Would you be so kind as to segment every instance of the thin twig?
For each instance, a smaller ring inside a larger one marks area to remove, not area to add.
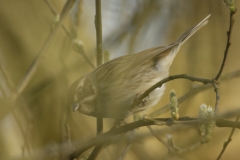
[[[25,75],[19,84],[16,88],[11,96],[10,105],[12,106],[3,111],[6,112],[1,114],[4,115],[0,117],[0,119],[1,119],[8,113],[13,109],[15,102],[19,96],[30,82],[35,73],[41,58],[45,55],[49,47],[52,43],[55,36],[56,36],[58,30],[59,30],[61,23],[62,25],[63,20],[70,9],[70,8],[74,2],[76,0],[68,0],[65,4],[61,13],[61,16],[58,22],[57,21],[54,28],[52,28],[52,29],[45,41],[43,45],[37,55],[33,62],[32,62]]]
[[[233,110],[228,112],[221,115],[218,115],[212,118],[206,119],[201,119],[185,117],[181,117],[180,116],[179,121],[172,121],[172,118],[154,118],[153,121],[143,120],[136,121],[114,129],[114,130],[109,131],[102,134],[84,143],[83,142],[82,140],[73,142],[75,147],[76,147],[76,151],[74,152],[70,149],[68,143],[67,145],[64,143],[59,147],[64,148],[60,150],[53,147],[51,153],[54,155],[59,154],[59,152],[64,151],[61,153],[65,156],[61,159],[64,160],[72,160],[77,157],[81,155],[83,152],[92,147],[98,145],[104,144],[109,145],[113,143],[117,143],[119,141],[123,139],[120,137],[116,135],[122,134],[140,127],[148,126],[152,125],[156,125],[160,126],[165,125],[170,126],[175,125],[175,129],[179,130],[181,128],[197,127],[199,125],[197,124],[206,123],[210,121],[216,121],[216,126],[219,127],[231,127],[229,128],[235,127],[240,129],[240,122],[235,122],[223,120],[222,118],[229,118],[235,115],[239,115],[240,114],[240,110],[238,108],[237,110]],[[25,157],[28,159],[35,159],[40,156],[42,158],[40,159],[45,159],[49,156],[49,152],[48,151],[47,155],[44,148],[43,150],[39,152],[42,154],[36,154],[31,157]],[[137,138],[133,140],[135,141],[141,139],[147,135],[141,136],[137,136]],[[196,147],[192,146],[187,149],[190,150]],[[161,124],[157,123],[155,123],[155,121],[162,122]],[[169,129],[167,129],[167,132],[169,132]],[[33,151],[34,154],[37,151]],[[177,126],[177,125],[182,125],[178,127]],[[181,126],[183,125],[188,125],[186,126]]]
[[[24,146],[22,146],[22,154],[24,158],[25,154],[25,150],[24,149],[26,148],[29,155],[31,156],[32,154],[30,150],[30,146],[28,142],[28,138],[26,132],[25,133],[24,128],[20,122],[20,120],[18,116],[18,113],[17,115],[13,109],[12,114],[19,128],[23,138],[24,144]],[[5,68],[4,65],[3,66],[1,62],[0,65],[1,63],[0,67],[0,71],[3,75],[4,80],[9,83],[7,83],[5,84],[8,89],[8,90],[12,92],[12,91],[14,87],[12,86],[14,86],[12,81],[9,77],[9,76],[6,71],[6,70],[2,69]],[[2,93],[5,99],[9,94],[12,94],[3,89],[2,92]],[[24,115],[25,117],[27,116],[25,115]]]
[[[29,155],[31,156],[32,154],[30,150],[30,146],[28,140],[29,137],[27,135],[23,128],[22,124],[21,124],[19,119],[18,114],[17,115],[13,109],[12,113],[20,130],[23,137],[24,142],[24,146],[25,145]]]
[[[215,78],[215,79],[217,82],[220,77],[222,73],[223,69],[224,68],[228,53],[231,43],[230,42],[232,32],[232,28],[234,24],[234,22],[233,15],[237,12],[233,12],[231,9],[230,11],[229,26],[229,30],[227,32],[227,42],[226,47],[224,52],[224,56],[221,67],[218,73]],[[221,159],[221,158],[225,151],[229,143],[231,142],[233,134],[236,128],[234,127],[233,127],[231,132],[229,136],[227,141],[223,143],[223,148],[218,157],[217,160]],[[216,99],[219,99],[219,94],[218,90],[215,90],[216,94]],[[238,116],[235,121],[237,122],[239,120],[239,116]],[[218,106],[218,101],[216,101],[216,105],[214,106]],[[215,111],[216,113],[217,111],[216,109],[217,109],[219,108],[215,108]]]
[[[218,160],[220,160],[226,149],[228,145],[232,140],[232,137],[235,131],[236,127],[233,127],[231,132],[229,136],[227,141],[225,142],[224,142],[222,150],[219,155],[217,159]],[[240,117],[240,116],[237,116],[236,120],[234,121],[237,122],[238,122],[238,121]]]
[[[134,131],[131,131],[129,140],[127,145],[124,150],[119,157],[118,160],[123,160],[126,155],[128,152],[132,144],[134,137],[136,129],[132,130]]]
[[[96,52],[97,62],[97,66],[100,66],[102,63],[103,56],[102,55],[102,24],[101,7],[101,0],[95,0],[96,12],[95,20],[96,34],[97,54]],[[97,130],[98,134],[101,134],[103,129],[103,122],[102,118],[97,118]]]
[[[146,125],[143,126],[155,125],[157,124],[153,124],[152,125],[153,121],[145,121],[141,120],[141,121],[132,122],[135,124],[130,123],[113,130],[114,131],[109,131],[90,140],[86,142],[83,142],[83,140],[76,140],[73,142],[76,147],[77,151],[73,153],[65,143],[58,146],[64,149],[60,150],[58,149],[60,148],[56,148],[55,145],[51,146],[47,146],[51,148],[51,151],[46,153],[45,147],[44,147],[36,152],[36,150],[32,152],[35,153],[41,153],[39,154],[35,155],[34,153],[32,157],[26,157],[26,159],[35,159],[40,157],[41,159],[45,159],[49,158],[49,154],[54,155],[58,155],[60,151],[64,151],[61,153],[66,156],[61,160],[67,160],[71,159],[72,160],[76,157],[77,157],[83,152],[92,147],[100,144],[104,144],[109,145],[114,143],[115,144],[122,140],[122,136],[118,136],[116,135],[122,134],[135,129],[136,128],[143,127],[141,124],[145,123]],[[178,131],[184,129],[184,130],[191,127],[196,127],[197,125],[196,124],[202,123],[206,123],[207,121],[211,121],[214,119],[204,120],[197,120],[196,118],[188,118],[184,117],[183,119],[187,120],[189,119],[189,124],[185,123],[185,125],[184,126],[179,124],[171,124],[176,126],[169,128],[161,129],[161,132],[167,133],[170,131],[168,130],[174,131]],[[240,110],[238,109],[239,110],[234,110],[230,112],[222,114],[221,116],[218,116],[214,118],[216,121],[217,127],[219,126],[223,127],[229,127],[231,128],[237,126],[240,130],[240,122],[235,122],[233,123],[237,125],[229,126],[228,123],[233,121],[228,121],[224,122],[226,120],[218,119],[223,117],[228,118],[234,115],[238,115],[240,114]],[[142,139],[150,136],[150,134],[140,134],[136,136],[135,135],[134,142],[136,142],[140,139]],[[196,144],[191,146],[187,148],[189,151],[197,147],[197,142]],[[171,121],[171,118],[166,118],[164,119],[155,119],[158,120]],[[159,130],[155,132],[159,133]],[[225,123],[227,125],[225,126],[224,125]],[[221,124],[223,122],[223,126]],[[15,159],[18,160],[18,158]]]
[[[96,36],[97,52],[97,66],[101,65],[102,63],[103,56],[102,55],[102,25],[101,10],[101,0],[95,0],[96,10],[95,22],[96,34],[97,38]]]
[[[203,91],[211,88],[211,85],[209,84],[205,85],[199,85],[192,88],[185,94],[179,98],[178,99],[178,104],[181,104],[182,103],[190,97],[194,95]],[[231,72],[221,77],[219,83],[227,81],[240,76],[240,70],[235,70],[237,71]],[[149,114],[147,115],[150,117],[156,117],[168,111],[169,111],[169,104],[167,104],[165,105],[159,109],[157,110],[155,110]]]
[[[175,147],[171,146],[169,146],[165,141],[164,143],[164,139],[163,141],[152,128],[153,127],[148,126],[147,127],[150,131],[153,136],[165,146],[168,150],[168,151],[172,153],[180,158],[184,158],[178,153],[178,151]]]
[[[226,49],[225,49],[223,61],[220,69],[218,73],[212,82],[215,82],[211,84],[214,86],[214,90],[216,94],[215,109],[215,113],[217,113],[218,109],[218,105],[220,97],[220,94],[216,83],[217,83],[222,73],[222,71],[224,67],[228,52],[230,45],[230,40],[232,31],[232,27],[234,23],[233,16],[235,12],[231,12],[230,15],[230,21],[229,30],[227,33],[228,38],[227,41]],[[193,88],[187,93],[178,99],[178,102],[179,104],[186,100],[189,97],[199,92],[210,88],[210,86],[206,85],[203,85]],[[238,69],[237,71],[230,73],[222,77],[221,81],[227,80],[233,77],[235,77],[239,76],[240,72]],[[162,113],[167,111],[168,109],[168,104],[166,105],[160,109],[149,114],[152,117],[157,116]]]
[[[86,143],[82,144],[83,143],[79,143],[75,145],[77,148],[75,152],[70,154],[66,159],[68,159],[72,160],[77,157],[79,156],[85,151],[90,148],[94,146],[101,145],[109,143],[111,143],[111,141],[116,135],[125,133],[134,129],[139,128],[145,126],[156,125],[161,126],[165,125],[169,126],[176,125],[186,125],[197,126],[196,124],[204,123],[215,120],[216,122],[216,126],[227,127],[233,127],[233,126],[228,125],[230,124],[219,120],[224,117],[226,118],[230,117],[234,115],[238,115],[240,114],[240,110],[239,109],[220,115],[218,115],[212,118],[205,119],[201,119],[185,117],[180,117],[178,121],[173,121],[172,118],[154,118],[151,120],[141,120],[137,121],[124,125],[102,134],[90,140]],[[240,129],[240,121],[239,123],[238,121],[237,126],[235,122],[234,126],[235,127]],[[226,126],[223,125],[226,124]]]
[[[84,59],[89,65],[93,70],[95,67],[88,57],[87,56],[85,52],[85,51],[82,46],[80,47],[75,43],[74,42],[73,49],[76,53],[77,53],[81,54]],[[57,12],[49,2],[48,0],[44,0],[49,8],[51,12],[54,16],[57,16],[58,15]],[[71,41],[74,41],[70,33],[63,24],[61,26],[62,28],[65,32],[68,37]]]
[[[215,108],[214,110],[216,114],[218,112],[218,108],[220,97],[220,93],[218,87],[216,83],[211,84],[213,85],[215,93],[216,93],[215,96],[216,94]]]
[[[187,79],[191,81],[195,81],[200,82],[204,84],[208,84],[208,83],[212,84],[214,82],[210,79],[207,79],[201,78],[190,76],[186,74],[178,74],[180,75],[176,75],[170,76],[160,81],[148,89],[142,94],[140,95],[138,99],[139,99],[139,103],[140,102],[146,97],[151,93],[149,92],[151,92],[157,88],[161,87],[164,83],[177,79]]]
[[[68,112],[68,105],[65,104],[65,99],[61,99],[60,101],[64,102],[60,104],[62,104],[62,105],[58,107],[61,107],[60,116],[60,124],[59,126],[61,139],[60,142],[62,143],[66,143],[67,147],[68,145],[69,151],[71,148],[73,152],[74,150],[74,148],[71,142],[71,135],[70,131],[71,131],[69,126],[68,123],[69,116]],[[69,51],[70,47],[70,45],[66,40],[65,43],[62,47],[62,49],[60,53],[59,54],[59,60],[61,68],[60,76],[61,75],[65,75],[64,77],[60,78],[63,84],[67,84],[67,75],[66,77],[67,70],[67,66],[65,62],[66,56]],[[59,157],[62,157],[62,150],[59,155]],[[67,86],[63,86],[65,87],[64,90],[67,90]],[[64,92],[63,95],[64,96],[66,96]]]
[[[179,74],[181,75],[176,75],[170,76],[160,81],[148,89],[142,94],[139,96],[137,101],[134,101],[136,102],[131,105],[135,106],[140,105],[135,103],[141,103],[144,98],[148,96],[151,92],[157,88],[162,86],[163,84],[172,80],[179,79],[188,79],[188,80],[200,82],[204,84],[212,84],[213,87],[216,94],[216,98],[215,109],[217,110],[220,97],[219,95],[219,91],[217,85],[216,86],[216,82],[213,78],[213,80],[201,78],[190,76],[186,74]]]
[[[14,86],[14,84],[12,80],[11,78],[10,80],[10,76],[4,64],[4,59],[0,53],[0,71],[3,75],[5,79],[6,83],[7,87],[8,85],[9,90],[13,90]],[[7,91],[4,91],[6,95],[7,98],[9,95],[10,94],[5,92]]]
[[[215,110],[215,115],[218,111],[218,106],[220,98],[220,94],[216,84],[220,77],[222,73],[223,69],[224,68],[228,53],[231,43],[230,42],[231,37],[232,29],[234,23],[233,16],[236,13],[234,12],[230,12],[229,28],[229,30],[227,32],[227,41],[226,48],[225,48],[223,60],[219,71],[215,78],[214,79],[215,83],[213,83],[214,90],[216,94]]]
[[[101,0],[95,0],[95,4],[96,12],[95,19],[96,37],[97,51],[96,55],[97,59],[97,66],[100,66],[102,63],[103,58],[102,53],[102,24],[101,7]],[[101,150],[103,145],[101,144],[102,145],[97,145],[92,152],[88,159],[89,160],[95,160]],[[97,136],[98,135],[102,134],[103,130],[103,118],[96,117],[97,132]]]
[[[230,41],[232,30],[233,22],[234,24],[233,16],[235,12],[230,12],[230,22],[229,31],[227,33],[228,36],[226,48],[224,54],[224,56],[221,67],[218,74],[217,75],[210,83],[209,80],[197,78],[196,80],[194,77],[187,77],[184,79],[190,79],[188,80],[196,81],[204,83],[208,83],[212,84],[213,87],[216,95],[215,108],[215,112],[216,114],[218,110],[218,106],[220,98],[220,94],[217,83],[221,75],[222,71],[224,67],[228,52],[230,45]],[[162,84],[174,79],[180,78],[182,77],[177,77],[180,75],[175,75],[177,76],[176,78],[172,76],[171,78],[171,76],[165,79],[164,79],[153,86],[144,92],[139,98],[140,102],[146,97],[148,96],[148,94],[158,87],[161,87]],[[182,75],[183,77],[185,76],[183,75]]]
[[[215,78],[216,81],[218,81],[222,73],[223,69],[224,68],[228,53],[231,43],[230,42],[232,32],[232,28],[234,23],[233,14],[234,16],[235,12],[230,12],[230,20],[229,25],[230,23],[229,28],[229,30],[227,32],[227,42],[224,54],[224,57],[222,62],[221,67],[218,73]]]
[[[77,53],[82,55],[82,56],[92,69],[96,68],[95,67],[88,57],[87,56],[84,49],[83,44],[82,46],[81,41],[76,40],[72,40],[72,38],[73,37],[69,36],[70,39],[73,43],[72,48],[73,46],[73,50]],[[64,31],[67,32],[67,30]]]
[[[49,0],[44,0],[45,4],[46,3],[50,10],[53,15],[56,16],[57,15],[57,11],[56,11],[54,7],[53,9],[53,7],[49,2]]]

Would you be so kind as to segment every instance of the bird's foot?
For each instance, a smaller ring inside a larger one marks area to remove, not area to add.
[[[141,100],[138,98],[146,91],[142,91],[142,92],[137,93],[134,99],[134,104],[135,102],[136,106],[141,107],[145,106],[146,102],[148,102],[149,97],[147,97]]]
[[[125,124],[127,123],[123,120],[125,119],[116,119],[113,125],[113,127],[109,130],[113,130],[119,127],[123,124]]]

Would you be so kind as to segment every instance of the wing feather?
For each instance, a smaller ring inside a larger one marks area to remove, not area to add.
[[[172,57],[172,61],[181,46],[187,39],[188,39],[196,32],[205,25],[206,25],[210,16],[209,14],[208,16],[199,23],[193,27],[188,30],[173,43],[167,46],[163,46],[151,48],[140,52],[135,54],[127,55],[114,59],[100,66],[93,72],[91,73],[94,74],[98,79],[96,81],[110,84],[116,80],[120,81],[120,80],[124,78],[128,75],[130,71],[135,70],[146,62],[150,60],[154,60],[156,58],[159,60],[164,57],[170,54],[174,54]]]

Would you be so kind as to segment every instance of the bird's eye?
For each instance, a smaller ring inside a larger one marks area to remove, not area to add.
[[[82,95],[84,93],[82,91],[82,87],[80,87],[77,92],[77,94],[76,94],[79,99]]]

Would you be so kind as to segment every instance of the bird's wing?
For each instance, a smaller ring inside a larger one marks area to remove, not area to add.
[[[114,59],[98,67],[93,73],[97,78],[98,76],[98,81],[104,80],[106,82],[113,82],[112,80],[116,79],[120,80],[125,77],[129,74],[129,72],[134,70],[137,71],[139,66],[150,60],[162,60],[160,59],[166,56],[170,54],[168,53],[174,54],[174,56],[172,56],[172,61],[178,51],[179,47],[188,39],[201,28],[205,25],[206,25],[210,16],[209,14],[206,18],[205,18],[199,23],[193,27],[188,30],[178,38],[178,40],[171,44],[167,46],[163,46],[148,49],[135,54],[127,55]]]
[[[138,67],[139,67],[144,63],[148,61],[153,59],[157,55],[163,57],[169,53],[165,50],[171,50],[171,47],[167,46],[168,47],[157,47],[148,49],[135,54],[127,55],[120,57],[114,59],[108,62],[103,64],[93,71],[94,78],[95,77],[97,77],[96,81],[100,82],[109,83],[119,81],[126,77],[129,73],[129,72],[135,70],[136,72]],[[162,52],[165,51],[167,52]]]
[[[140,66],[146,62],[150,60],[152,61],[156,61],[166,56],[171,52],[172,48],[176,46],[174,43],[173,45],[165,46],[156,47],[145,50],[140,52],[136,54],[135,58],[131,63],[129,66],[129,69],[133,70]]]

